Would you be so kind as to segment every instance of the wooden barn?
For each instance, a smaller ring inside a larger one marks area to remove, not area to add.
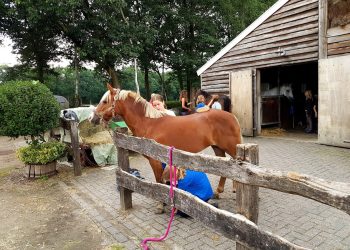
[[[304,90],[311,90],[318,105],[318,141],[325,144],[350,147],[350,0],[279,0],[269,9],[196,72],[201,78],[201,88],[211,93],[219,93],[229,95],[232,100],[232,110],[239,120],[241,125],[243,134],[249,136],[259,135],[265,126],[277,126],[287,129],[300,129],[305,125]],[[288,87],[292,90],[293,98],[287,98],[283,91],[289,91]]]

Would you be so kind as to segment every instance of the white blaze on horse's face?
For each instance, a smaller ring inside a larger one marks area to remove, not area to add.
[[[105,92],[105,93],[102,97],[99,103],[99,104],[104,103],[108,103],[109,99],[110,91],[109,91]]]
[[[88,121],[91,123],[96,124],[100,124],[100,117],[96,114],[95,109],[96,111],[96,107],[94,107],[88,118]]]
[[[91,122],[94,117],[95,113],[94,113],[96,108],[94,106],[88,118],[89,121]]]

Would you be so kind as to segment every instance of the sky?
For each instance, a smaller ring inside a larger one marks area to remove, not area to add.
[[[18,56],[16,54],[12,53],[12,46],[13,44],[10,38],[2,36],[0,36],[0,40],[2,41],[2,44],[0,44],[0,65],[3,65],[14,66],[14,65],[19,63],[17,59]],[[69,65],[69,61],[65,59],[63,59],[59,62],[49,63],[51,65],[55,67],[59,66],[62,67]]]
[[[13,54],[12,51],[12,42],[9,38],[5,37],[1,37],[2,43],[0,46],[0,65],[5,65],[12,66],[18,63],[17,59],[17,55]]]

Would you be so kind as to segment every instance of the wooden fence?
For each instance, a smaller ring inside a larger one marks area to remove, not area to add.
[[[191,153],[175,149],[173,153],[173,165],[178,166],[184,166],[185,168],[225,177],[238,181],[236,200],[238,215],[218,209],[181,190],[175,190],[175,207],[188,214],[226,237],[236,241],[236,249],[306,249],[287,241],[281,237],[262,230],[256,225],[258,217],[259,206],[258,188],[263,187],[287,193],[299,195],[334,207],[350,214],[350,183],[335,182],[293,172],[284,173],[280,171],[263,168],[258,166],[258,146],[254,144],[241,144],[236,146],[238,159],[227,158]],[[128,149],[163,162],[168,162],[168,147],[148,139],[129,136],[125,135],[125,130],[120,129],[112,136],[118,151],[118,166],[116,173],[117,183],[119,187],[121,208],[125,210],[132,207],[132,192],[134,191],[150,198],[169,204],[169,186],[140,179],[128,173],[129,168]]]

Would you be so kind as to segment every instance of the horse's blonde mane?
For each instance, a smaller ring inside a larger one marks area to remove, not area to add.
[[[140,103],[144,108],[145,113],[145,117],[154,118],[158,118],[169,115],[167,113],[160,111],[156,109],[148,102],[138,94],[134,92],[125,90],[120,90],[119,95],[118,93],[115,97],[115,100],[124,100],[128,97],[129,97],[133,98],[135,103]]]

